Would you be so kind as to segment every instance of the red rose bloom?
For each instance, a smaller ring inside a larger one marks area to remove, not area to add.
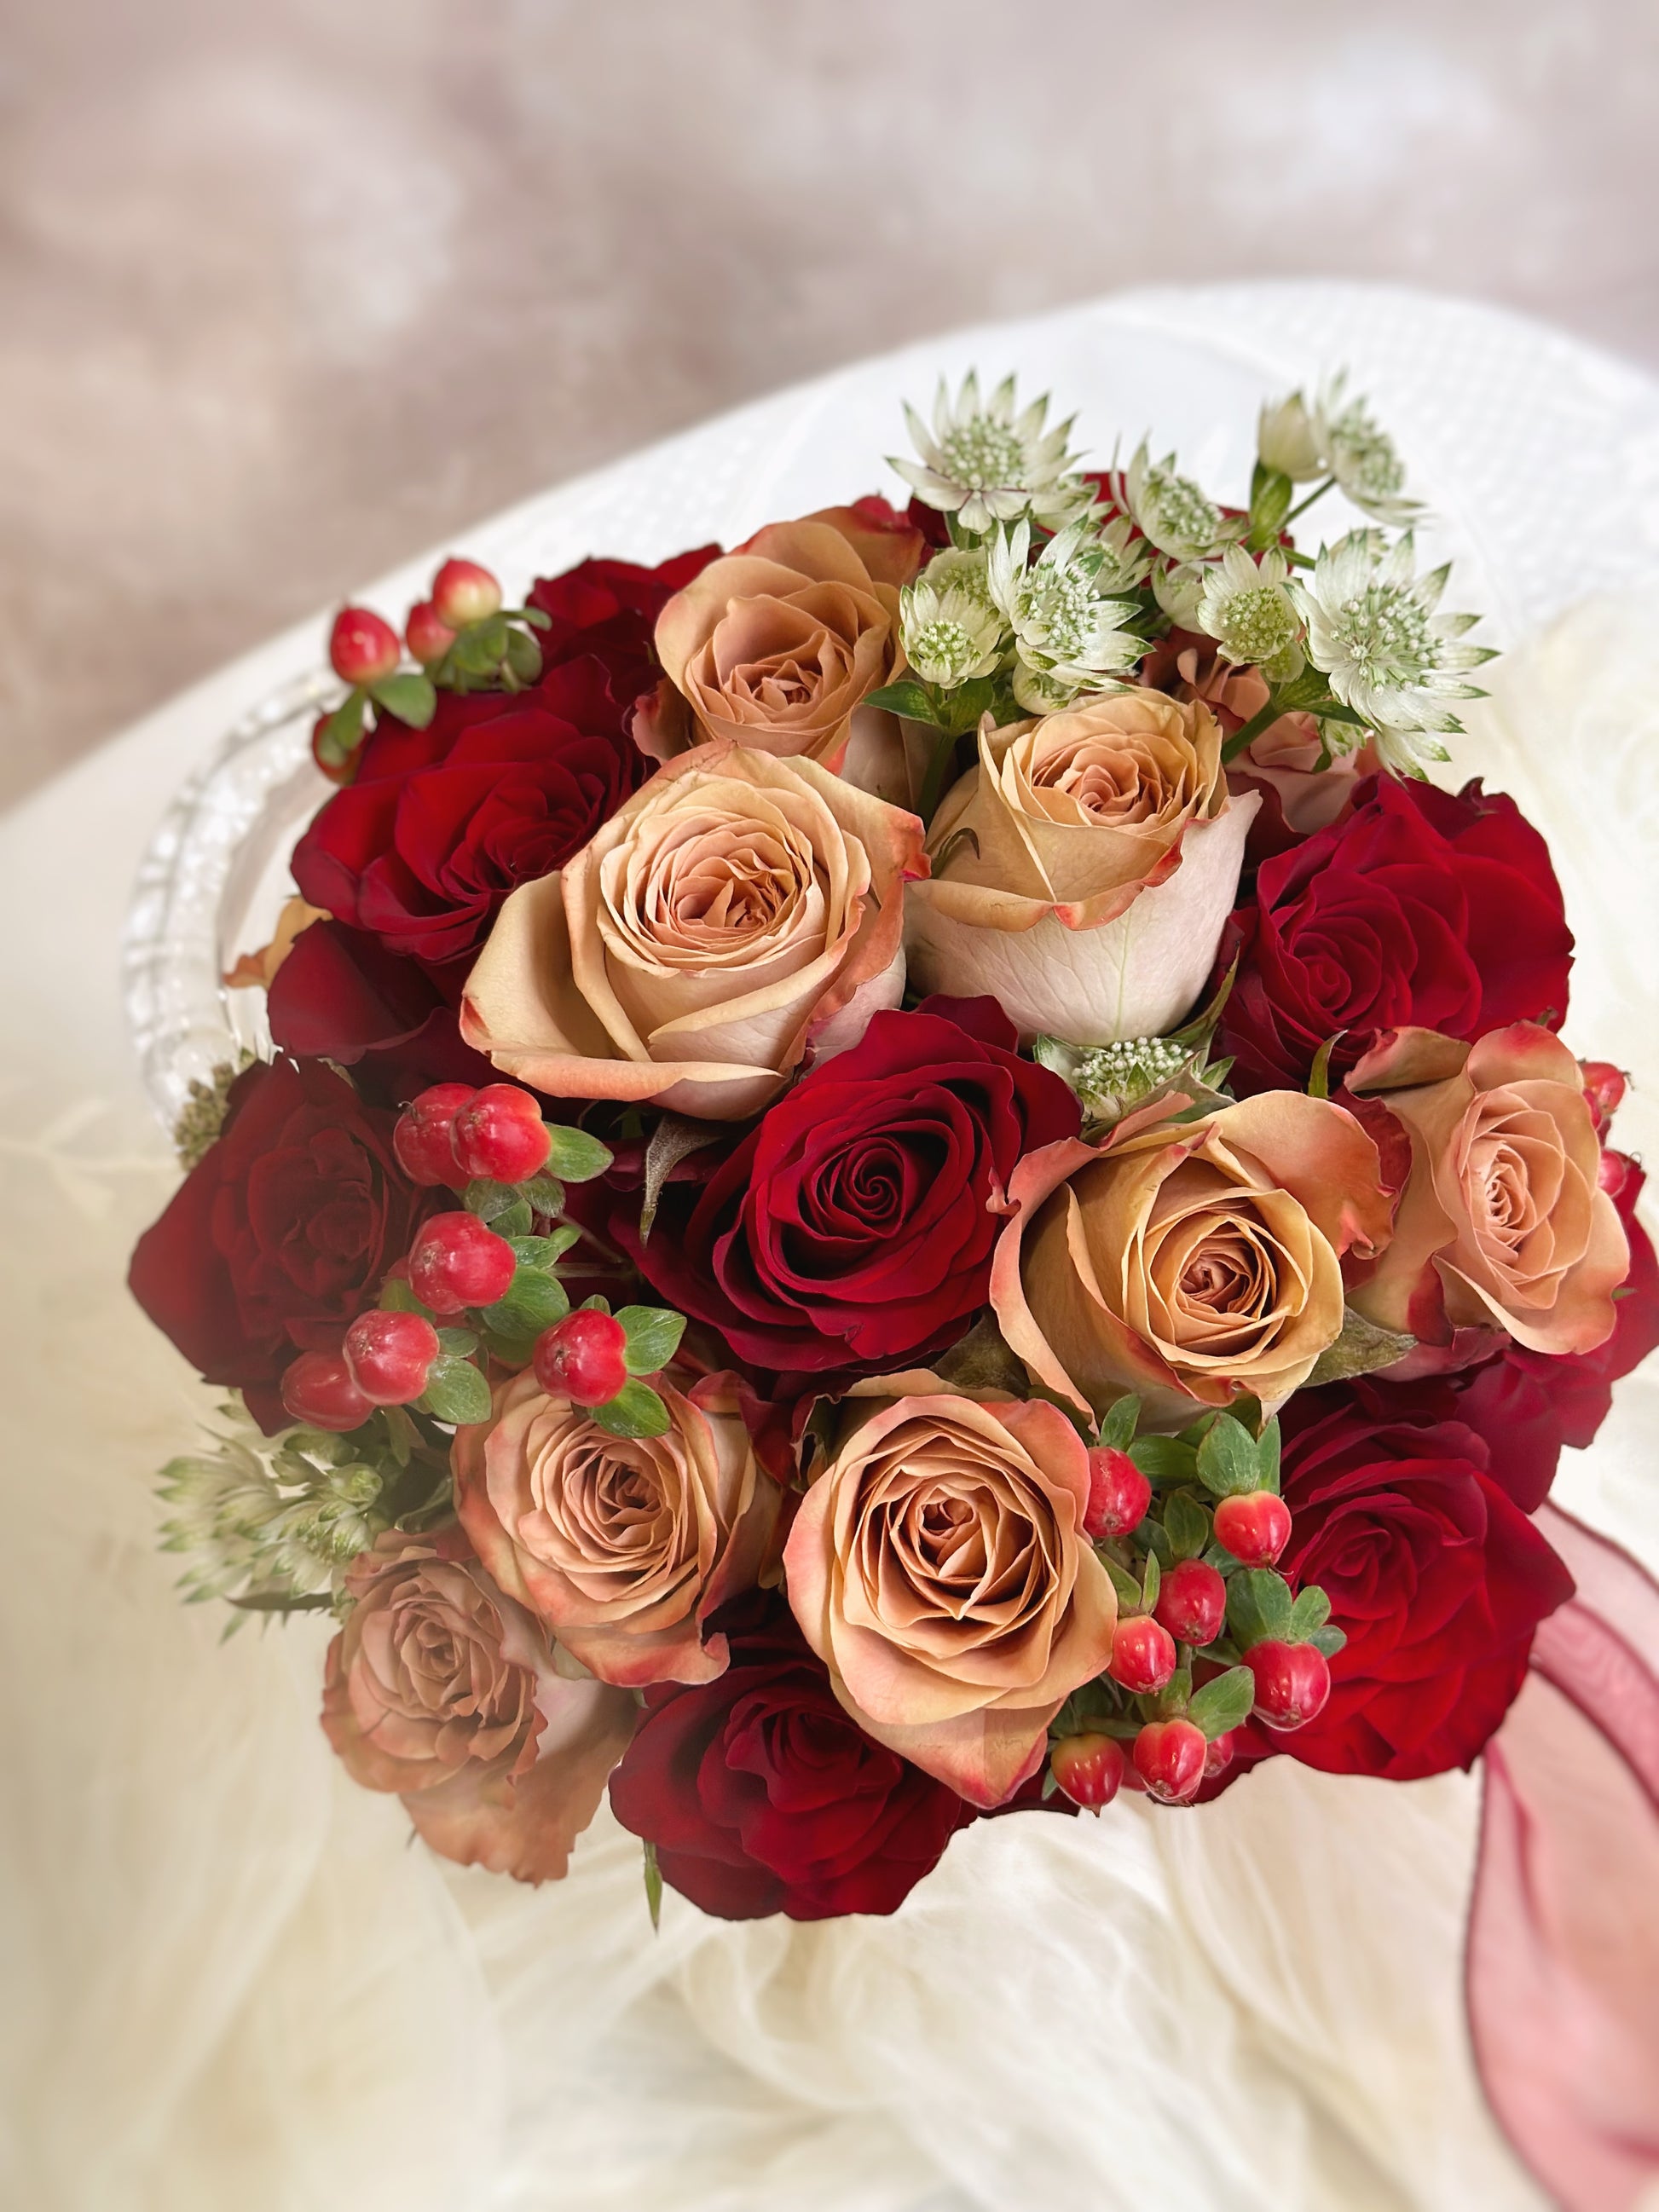
[[[623,1825],[654,1844],[663,1879],[706,1911],[732,1920],[782,1912],[797,1921],[894,1911],[973,1814],[955,1792],[866,1736],[836,1702],[826,1676],[780,1597],[757,1591],[722,1609],[714,1623],[729,1638],[730,1666],[720,1678],[703,1685],[661,1684],[647,1689],[641,1725],[610,1783],[612,1808]]]
[[[388,1268],[405,1254],[416,1226],[434,1201],[408,1182],[392,1151],[392,1115],[364,1105],[347,1082],[326,1067],[281,1061],[252,1066],[234,1084],[222,1133],[136,1248],[128,1280],[138,1304],[209,1382],[241,1388],[251,1411],[268,1434],[285,1424],[277,1383],[299,1349],[335,1350],[348,1323],[374,1302]]]
[[[1252,899],[1231,915],[1218,957],[1221,974],[1237,958],[1238,974],[1221,1023],[1222,1049],[1234,1056],[1233,1084],[1242,1093],[1278,1087],[1304,1088],[1320,1048],[1333,1036],[1332,1088],[1384,1030],[1413,1024],[1471,1042],[1491,1030],[1528,1019],[1557,1029],[1565,1013],[1572,942],[1546,843],[1505,795],[1484,793],[1477,779],[1455,796],[1428,784],[1380,776],[1362,781],[1344,817],[1260,867]]]
[[[878,1012],[858,1045],[819,1066],[768,1111],[755,1131],[713,1170],[695,1203],[672,1183],[648,1242],[617,1224],[648,1279],[668,1301],[720,1329],[738,1359],[784,1372],[900,1364],[953,1342],[986,1300],[993,1248],[1006,1216],[1005,1189],[1023,1152],[1079,1132],[1075,1097],[1059,1077],[1018,1057],[1014,1028],[994,1000],[933,999],[915,1012]]]
[[[1490,1474],[1486,1443],[1462,1424],[1378,1425],[1363,1407],[1337,1393],[1313,1394],[1298,1426],[1293,1403],[1285,1453],[1282,1492],[1294,1518],[1290,1545],[1279,1565],[1293,1583],[1322,1586],[1349,1642],[1332,1662],[1332,1697],[1316,1721],[1278,1738],[1278,1747],[1317,1769],[1406,1781],[1472,1763],[1501,1722],[1523,1681],[1534,1629],[1573,1592],[1565,1565]]]

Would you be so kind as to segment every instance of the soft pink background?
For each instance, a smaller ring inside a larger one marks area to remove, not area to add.
[[[1164,7],[1069,0],[0,0],[0,800],[16,794],[172,690],[405,556],[537,488],[776,384],[954,323],[1057,304],[1138,281],[1289,273],[1382,276],[1509,301],[1659,366],[1659,9],[1643,0],[1191,0]]]

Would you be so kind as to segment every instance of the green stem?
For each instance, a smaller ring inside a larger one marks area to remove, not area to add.
[[[1236,732],[1222,747],[1221,757],[1224,764],[1228,763],[1245,750],[1253,740],[1279,718],[1281,709],[1271,690],[1267,702]]]
[[[956,733],[946,731],[939,734],[926,774],[917,810],[925,826],[929,824],[942,797],[954,757],[957,740]]]
[[[1301,502],[1287,512],[1281,520],[1279,526],[1281,531],[1286,529],[1335,485],[1336,478],[1332,475],[1317,485]]]

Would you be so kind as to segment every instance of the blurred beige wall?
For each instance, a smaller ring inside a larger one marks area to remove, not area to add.
[[[1053,305],[1136,281],[1292,273],[1382,276],[1510,301],[1658,366],[1659,8],[1650,0],[0,0],[0,799],[15,795],[173,689],[409,553],[530,490],[775,384],[958,321]]]

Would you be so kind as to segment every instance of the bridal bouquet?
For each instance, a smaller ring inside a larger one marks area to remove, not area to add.
[[[328,793],[292,855],[296,897],[227,984],[265,992],[275,1053],[201,1087],[178,1133],[187,1177],[133,1258],[133,1291],[204,1379],[232,1394],[214,1440],[163,1477],[188,1593],[248,1612],[331,1613],[322,1727],[357,1782],[397,1796],[435,1851],[532,1881],[559,1875],[603,1794],[643,1843],[653,1915],[664,1881],[725,1917],[891,1911],[969,1821],[1012,1810],[1204,1801],[1269,1758],[1401,1781],[1472,1763],[1517,1697],[1540,1624],[1572,1597],[1573,1577],[1537,1520],[1563,1446],[1589,1441],[1619,1377],[1659,1340],[1659,1270],[1633,1211],[1642,1171],[1606,1140],[1623,1079],[1561,1043],[1572,945],[1545,841],[1504,795],[1427,780],[1486,653],[1418,562],[1401,461],[1343,379],[1264,410],[1247,507],[1226,507],[1144,444],[1125,465],[1083,471],[1045,409],[969,380],[911,427],[908,512],[869,496],[647,567],[592,558],[507,605],[487,570],[451,559],[404,628],[348,608],[331,637],[343,694],[313,738]],[[1358,523],[1310,550],[1303,515],[1336,492]]]

